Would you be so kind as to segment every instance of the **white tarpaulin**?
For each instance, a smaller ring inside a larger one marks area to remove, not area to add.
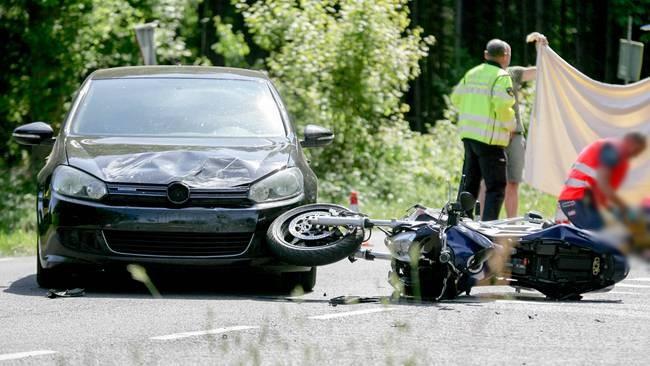
[[[525,181],[540,190],[557,196],[561,190],[568,171],[581,150],[590,143],[600,138],[621,136],[630,131],[640,131],[650,136],[650,77],[633,84],[621,85],[606,84],[590,79],[570,65],[547,46],[538,47],[536,97],[532,113],[526,155]],[[634,161],[620,193],[632,204],[650,195],[650,151],[646,151],[644,155]]]

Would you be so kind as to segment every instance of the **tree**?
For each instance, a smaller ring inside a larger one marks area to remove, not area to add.
[[[317,1],[268,0],[256,2],[250,5],[243,1],[238,3],[254,42],[269,53],[264,65],[281,91],[296,122],[300,126],[310,123],[318,124],[331,128],[337,135],[334,145],[312,154],[314,169],[327,180],[349,182],[356,178],[375,179],[380,164],[389,164],[395,168],[399,167],[399,145],[386,145],[387,136],[403,135],[406,140],[409,130],[403,114],[410,108],[401,100],[410,83],[420,72],[419,60],[427,54],[428,46],[433,43],[433,37],[423,38],[421,28],[410,28],[409,12],[406,0],[339,0]]]

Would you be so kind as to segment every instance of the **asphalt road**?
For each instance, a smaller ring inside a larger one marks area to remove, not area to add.
[[[172,275],[156,280],[163,299],[153,299],[143,287],[117,275],[98,279],[96,286],[87,289],[84,297],[48,299],[35,282],[33,257],[21,258],[0,258],[0,364],[158,365],[179,364],[261,364],[278,365],[347,364],[400,365],[461,364],[465,365],[602,364],[649,365],[650,359],[650,268],[648,264],[635,261],[630,276],[609,293],[589,294],[580,302],[549,302],[536,292],[517,293],[509,287],[482,287],[454,301],[438,303],[371,303],[331,306],[328,300],[341,295],[384,297],[392,292],[386,280],[388,262],[341,262],[320,268],[318,283],[313,293],[289,298],[278,290],[274,278],[259,275],[235,281],[235,276],[195,274]]]

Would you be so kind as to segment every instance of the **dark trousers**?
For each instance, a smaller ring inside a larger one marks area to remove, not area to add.
[[[463,139],[464,147],[465,151],[463,169],[463,174],[465,178],[464,186],[459,187],[461,191],[466,191],[477,197],[479,192],[481,179],[485,180],[486,192],[484,207],[481,208],[483,221],[497,220],[504,200],[506,184],[506,159],[505,148],[498,146],[490,145],[470,139]]]
[[[582,229],[591,230],[599,230],[605,227],[605,223],[594,201],[593,196],[590,192],[587,192],[583,198],[578,200],[565,200],[559,201],[560,208],[574,226]]]

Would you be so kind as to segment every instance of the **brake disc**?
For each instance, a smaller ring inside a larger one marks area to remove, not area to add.
[[[321,240],[334,234],[328,227],[318,225],[314,225],[309,222],[309,220],[318,216],[327,216],[330,214],[326,212],[310,212],[296,216],[289,222],[289,233],[296,238],[303,240]]]

